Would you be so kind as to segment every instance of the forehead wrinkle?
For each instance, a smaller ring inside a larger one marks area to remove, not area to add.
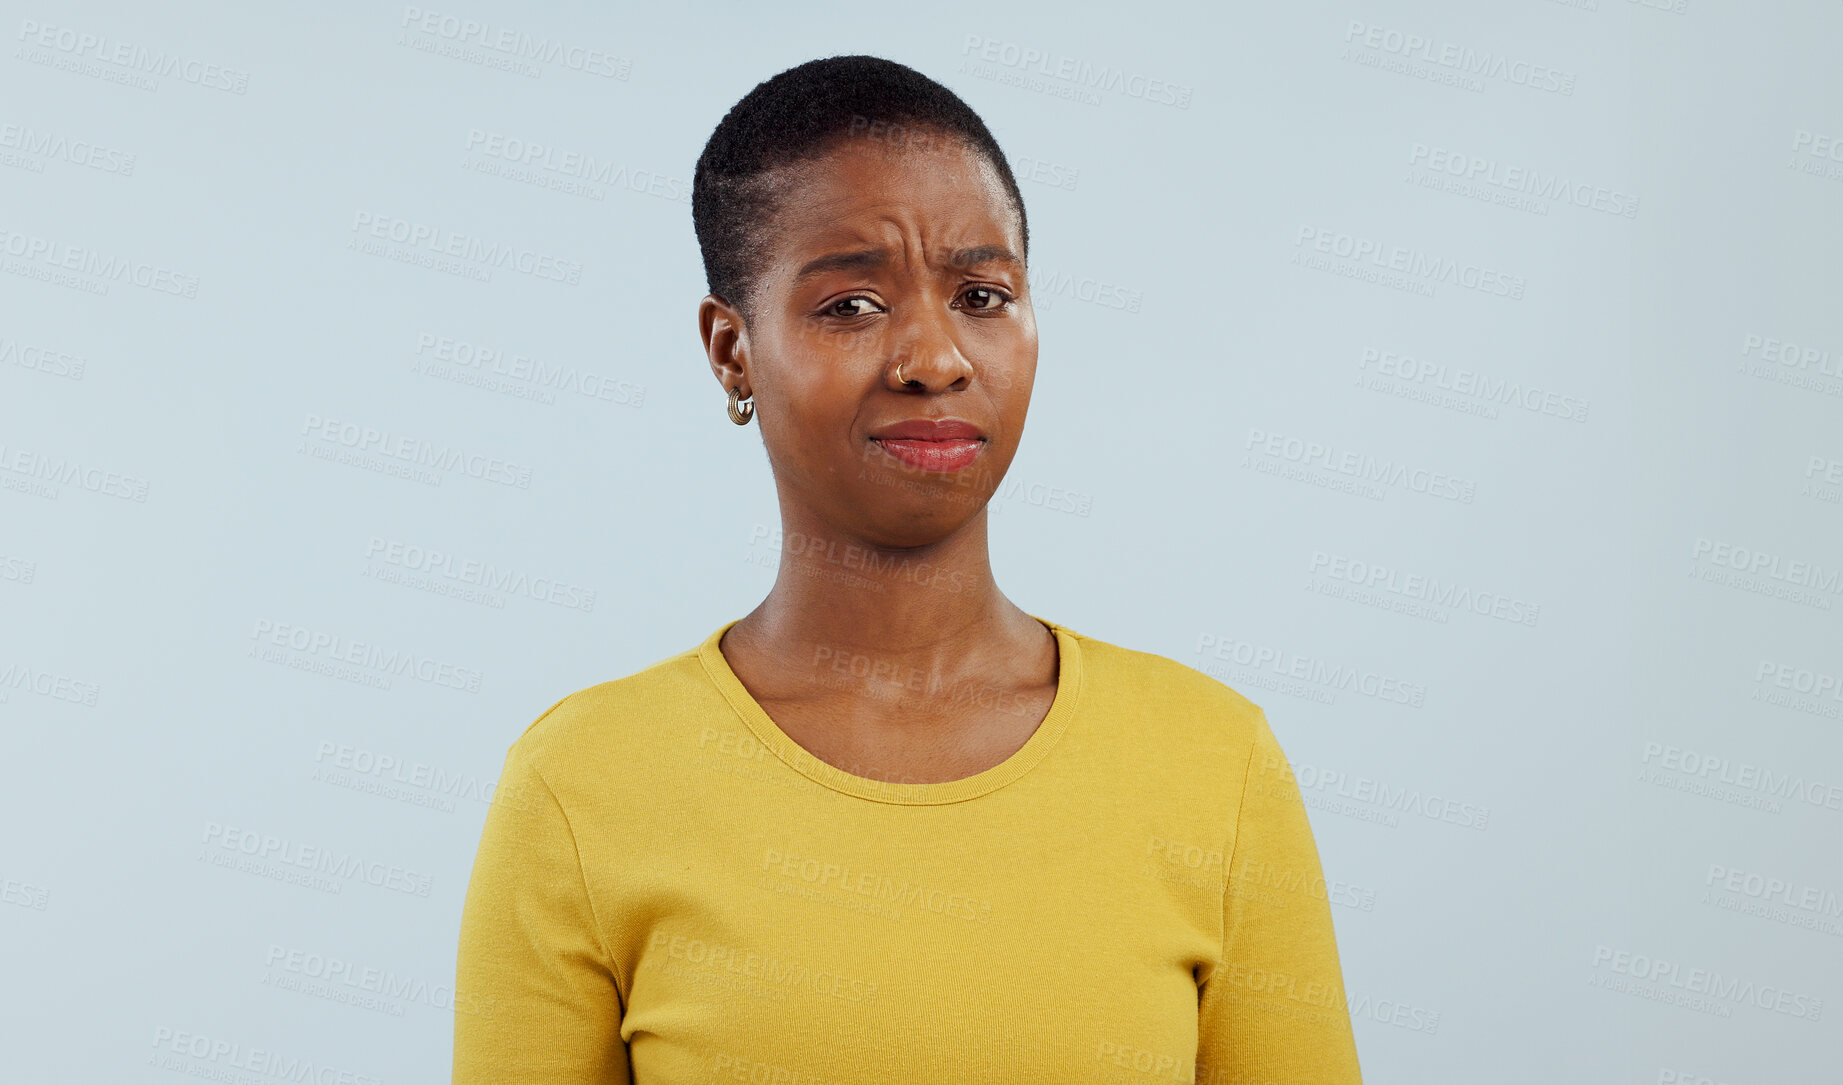
[[[867,231],[852,230],[850,240],[841,238],[834,249],[808,261],[792,276],[795,283],[829,271],[882,269],[896,264],[909,265],[915,263],[914,254],[918,248],[923,253],[922,265],[939,270],[962,270],[989,264],[1007,264],[1022,270],[1025,262],[1005,243],[987,243],[951,247],[946,243],[933,244],[915,238],[916,230],[895,221],[901,215],[883,215],[880,224],[893,229],[881,231],[888,240],[881,241],[865,236]]]
[[[798,207],[812,219],[833,219],[845,211],[874,218],[879,225],[896,223],[914,208],[896,197],[891,189],[903,186],[886,175],[870,189],[832,185],[837,175],[826,155],[781,166],[774,170],[776,197],[783,211]],[[1000,218],[1016,214],[996,168],[970,149],[960,161],[933,155],[925,172],[929,187],[950,192],[959,200],[977,202],[996,196]],[[843,148],[844,154],[879,154],[884,165],[915,161],[921,155],[868,148]]]
[[[778,244],[798,235],[818,233],[818,241],[804,247],[814,255],[784,280],[792,288],[828,271],[879,270],[920,265],[941,273],[965,272],[977,266],[1003,264],[1022,272],[1025,262],[1009,245],[1015,213],[996,182],[996,170],[974,154],[970,161],[943,172],[936,171],[931,180],[953,192],[998,198],[998,207],[989,209],[981,199],[978,212],[970,209],[967,201],[949,200],[951,222],[930,224],[924,212],[888,181],[867,188],[832,185],[822,159],[804,161],[779,170]],[[945,234],[953,240],[934,243],[923,232],[939,237]],[[989,210],[997,212],[990,222],[982,221]]]

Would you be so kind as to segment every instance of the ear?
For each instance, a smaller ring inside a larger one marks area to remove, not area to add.
[[[748,376],[748,347],[746,327],[738,309],[720,295],[708,294],[700,302],[698,313],[699,330],[713,373],[726,390],[737,388],[745,400],[753,395]]]

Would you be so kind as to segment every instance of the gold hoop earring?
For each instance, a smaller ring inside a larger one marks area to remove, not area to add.
[[[738,425],[746,425],[753,416],[754,408],[752,402],[744,406],[739,388],[733,386],[729,391],[728,413],[731,420]]]

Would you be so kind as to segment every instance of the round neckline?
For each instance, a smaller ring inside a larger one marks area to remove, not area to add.
[[[1005,760],[978,773],[957,780],[929,783],[896,783],[856,775],[835,767],[802,747],[776,724],[738,678],[719,648],[720,640],[741,618],[729,620],[703,640],[696,653],[708,677],[765,748],[794,770],[829,789],[871,801],[900,805],[934,805],[964,801],[992,792],[1018,779],[1042,761],[1067,730],[1080,689],[1082,673],[1080,634],[1033,614],[1033,618],[1052,632],[1058,646],[1058,671],[1055,695],[1048,711],[1028,740]]]

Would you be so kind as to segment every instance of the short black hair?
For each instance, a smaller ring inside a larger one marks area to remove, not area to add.
[[[1000,177],[1019,220],[1024,259],[1028,258],[1028,229],[1021,193],[1003,152],[978,114],[948,88],[906,65],[870,55],[842,55],[808,61],[761,82],[733,106],[717,125],[697,161],[692,188],[692,214],[709,290],[738,307],[749,319],[753,292],[763,267],[767,229],[785,191],[773,175],[778,169],[824,154],[854,134],[919,143],[936,135],[960,141],[989,160]]]

